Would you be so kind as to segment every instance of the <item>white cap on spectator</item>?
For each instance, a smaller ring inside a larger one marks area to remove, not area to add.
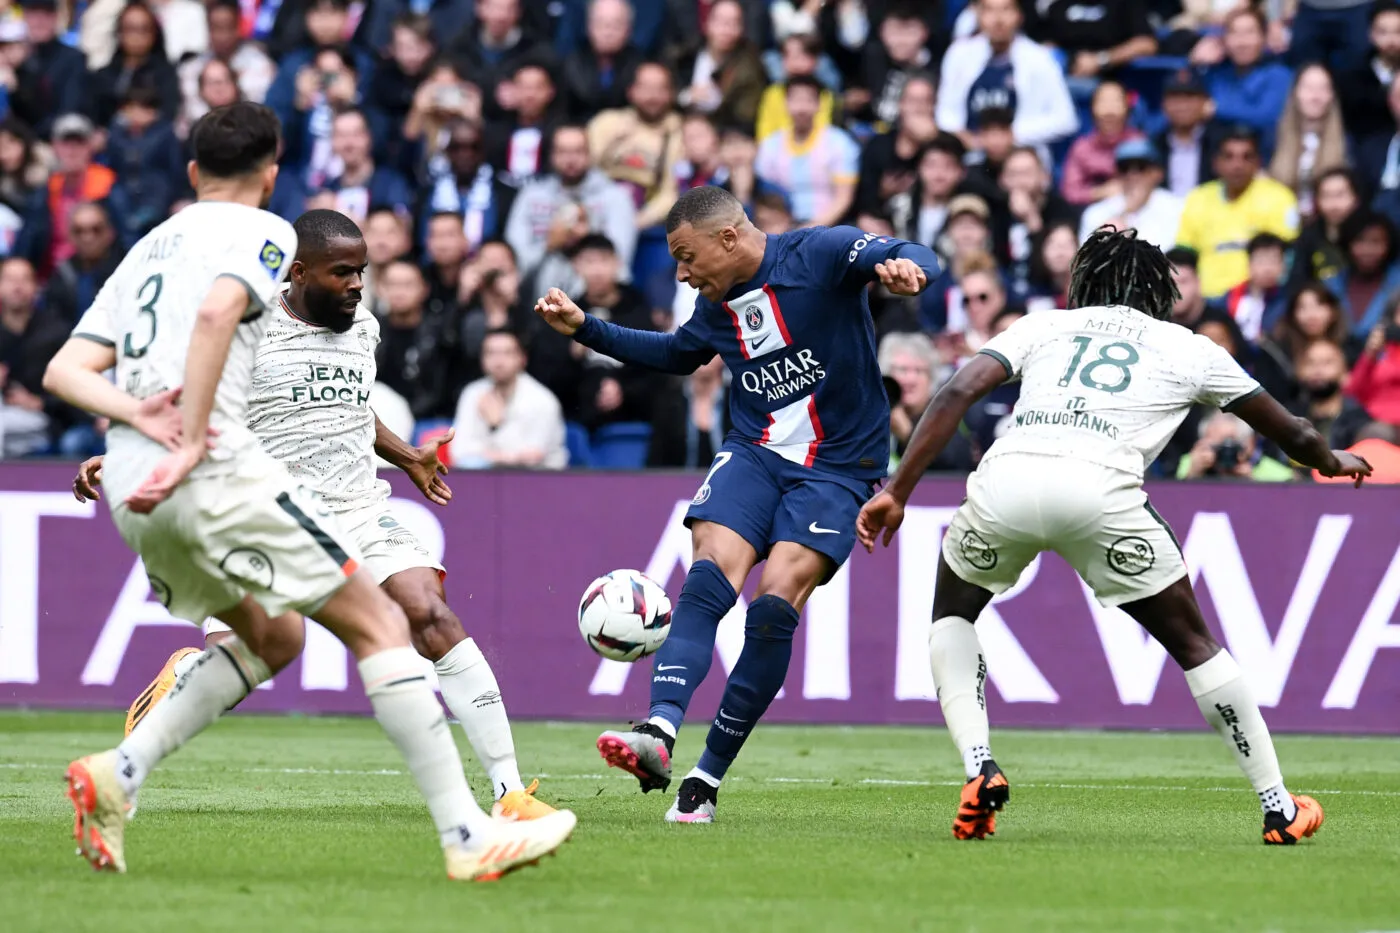
[[[0,20],[0,44],[7,44],[27,41],[27,26],[23,19],[7,16]]]
[[[88,139],[94,134],[95,130],[94,124],[86,116],[76,113],[70,113],[59,117],[54,121],[52,129],[52,140],[77,138]]]

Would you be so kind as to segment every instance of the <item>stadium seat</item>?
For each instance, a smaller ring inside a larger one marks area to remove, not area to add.
[[[417,422],[414,427],[412,442],[415,446],[422,446],[429,439],[440,435],[452,427],[452,420],[441,419],[425,419]]]
[[[569,468],[589,468],[591,464],[590,438],[587,429],[575,422],[566,422],[566,445],[569,455]]]
[[[423,446],[447,433],[452,427],[451,421],[444,419],[436,419],[417,423],[415,430],[415,446]],[[450,445],[446,445],[439,448],[438,453],[439,459],[450,468],[452,464],[451,460]]]
[[[644,422],[626,422],[602,426],[595,432],[592,445],[592,467],[602,469],[640,469],[644,467],[651,434],[651,426]]]

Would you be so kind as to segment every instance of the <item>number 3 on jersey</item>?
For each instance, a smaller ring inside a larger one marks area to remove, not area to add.
[[[1118,393],[1127,389],[1131,382],[1131,368],[1140,358],[1137,350],[1130,344],[1120,341],[1107,344],[1098,348],[1098,355],[1080,368],[1086,352],[1093,343],[1093,338],[1079,335],[1072,340],[1078,347],[1057,384],[1061,387],[1068,386],[1078,370],[1080,384],[1088,388],[1111,393]],[[1105,381],[1100,376],[1108,377]]]
[[[139,346],[135,345],[132,333],[127,333],[124,343],[124,356],[131,358],[141,358],[146,354],[156,335],[157,325],[155,306],[161,295],[164,280],[159,272],[148,277],[138,290],[136,298],[140,303],[139,312],[143,319],[148,319],[149,331],[145,339]]]

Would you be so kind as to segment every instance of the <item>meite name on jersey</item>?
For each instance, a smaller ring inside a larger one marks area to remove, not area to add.
[[[1171,438],[1194,403],[1226,408],[1262,390],[1228,353],[1208,339],[1171,322],[1156,320],[1125,307],[1093,307],[1066,311],[1046,311],[1027,316],[990,341],[980,352],[1001,361],[1011,376],[1020,375],[1022,386],[1007,432],[988,450],[987,458],[1014,452],[1074,456],[1141,476]]]

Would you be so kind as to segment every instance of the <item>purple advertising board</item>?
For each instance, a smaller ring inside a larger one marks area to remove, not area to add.
[[[1161,484],[1149,492],[1178,534],[1208,621],[1245,670],[1275,730],[1400,734],[1400,521],[1400,487]],[[682,515],[701,478],[690,475],[586,473],[454,473],[455,498],[448,508],[429,507],[400,475],[393,478],[399,517],[443,557],[449,601],[493,663],[513,717],[626,721],[645,713],[650,666],[601,661],[586,648],[575,627],[577,600],[589,581],[612,568],[640,568],[677,593],[691,553]],[[0,467],[0,705],[57,708],[124,708],[177,647],[199,643],[197,630],[170,618],[150,594],[141,564],[121,543],[104,505],[78,504],[69,491],[71,466],[7,463]],[[790,722],[927,724],[940,721],[925,653],[936,554],[946,522],[963,495],[964,482],[929,478],[919,488],[897,541],[888,551],[857,555],[807,606],[784,692],[770,710],[770,720]],[[1197,728],[1199,715],[1173,662],[1120,612],[1100,608],[1061,558],[1044,554],[977,624],[988,661],[992,720],[1001,726]],[[252,710],[348,714],[368,711],[352,662],[325,630],[311,626],[305,655],[244,703]],[[717,665],[696,700],[698,710],[711,710],[742,644],[743,601],[721,626]]]

